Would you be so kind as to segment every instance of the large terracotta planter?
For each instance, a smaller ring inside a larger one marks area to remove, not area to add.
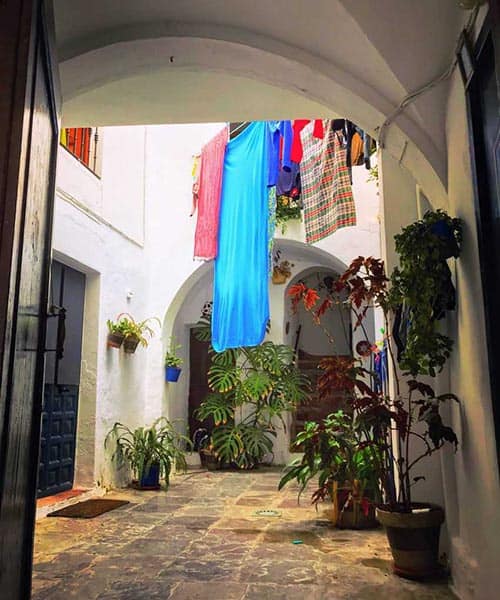
[[[413,512],[409,513],[397,512],[392,512],[378,507],[375,514],[386,530],[394,561],[394,572],[403,577],[413,579],[423,579],[434,576],[440,572],[441,568],[438,561],[439,555],[439,547],[440,527],[444,520],[444,512],[442,508],[436,505],[426,504],[414,504]]]

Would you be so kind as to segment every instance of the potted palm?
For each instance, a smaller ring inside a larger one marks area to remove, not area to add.
[[[160,417],[149,427],[140,427],[132,429],[122,423],[116,422],[106,436],[104,445],[106,449],[109,443],[114,443],[115,447],[112,459],[117,461],[120,466],[125,462],[130,466],[135,477],[132,482],[133,486],[143,490],[160,489],[160,476],[165,479],[166,489],[169,485],[171,472],[173,467],[179,470],[186,470],[185,448],[191,446],[191,441],[176,431],[174,424],[164,417]]]
[[[183,363],[183,359],[176,354],[181,347],[181,345],[175,343],[173,336],[170,341],[169,349],[166,353],[165,358],[165,376],[167,382],[177,382],[181,373],[181,367]]]

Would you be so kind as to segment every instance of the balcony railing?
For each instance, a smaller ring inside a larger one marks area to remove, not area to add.
[[[98,128],[85,127],[87,128],[62,128],[61,133],[60,144],[64,147],[78,160],[95,174],[98,175],[99,159],[99,147],[98,149],[99,135]]]

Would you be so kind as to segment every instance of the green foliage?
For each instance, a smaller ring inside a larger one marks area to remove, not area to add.
[[[213,419],[215,426],[211,435],[210,448],[222,463],[236,464],[239,468],[249,468],[262,461],[266,454],[272,453],[273,439],[276,435],[274,419],[278,419],[284,424],[283,415],[308,398],[309,380],[300,373],[293,363],[293,349],[267,341],[258,346],[226,350],[220,354],[210,349],[212,363],[208,373],[208,382],[212,392],[205,398],[196,414],[199,420]],[[210,322],[206,318],[199,321],[195,335],[202,340],[209,341]]]
[[[374,434],[368,423],[363,420],[362,413],[347,413],[340,410],[327,416],[321,423],[307,422],[295,439],[294,446],[303,452],[302,458],[294,461],[288,466],[279,484],[279,490],[291,481],[296,480],[299,485],[299,496],[313,478],[318,478],[318,487],[311,496],[316,503],[331,494],[333,481],[343,484],[348,483],[353,490],[355,486],[362,490],[369,489],[377,494],[380,487],[380,481],[384,475],[383,453],[374,441]]]
[[[122,313],[117,317],[117,321],[108,320],[107,325],[109,333],[121,333],[127,338],[137,339],[141,345],[146,346],[148,345],[148,339],[154,336],[155,332],[150,323],[154,322],[161,328],[161,323],[159,319],[155,317],[151,317],[139,322],[135,321],[133,317],[127,313]]]
[[[165,355],[165,362],[164,360],[165,367],[170,367],[179,368],[183,365],[183,360],[181,357],[177,356],[177,352],[181,349],[181,345],[175,343],[175,338],[172,336],[170,339],[169,349]]]
[[[395,236],[396,249],[400,258],[400,268],[395,268],[391,278],[391,290],[389,298],[392,307],[399,306],[407,324],[405,349],[400,359],[401,368],[413,376],[422,375],[434,375],[441,371],[453,348],[453,341],[439,331],[438,321],[444,317],[447,311],[455,308],[455,292],[446,258],[459,256],[462,237],[462,228],[460,219],[450,217],[442,210],[427,212],[422,219],[404,228],[401,234]]]
[[[276,224],[281,227],[281,230],[284,235],[286,228],[286,224],[291,220],[301,220],[301,209],[300,204],[297,199],[292,198],[286,195],[281,195],[277,197],[276,208]]]
[[[164,417],[160,417],[149,428],[140,427],[133,430],[119,422],[115,423],[105,438],[105,449],[109,443],[114,443],[115,450],[111,458],[121,465],[125,462],[129,464],[139,482],[144,474],[147,473],[152,464],[159,464],[161,473],[165,478],[166,485],[168,488],[170,475],[173,465],[179,470],[187,470],[184,447],[191,447],[191,441],[176,431],[174,424]]]

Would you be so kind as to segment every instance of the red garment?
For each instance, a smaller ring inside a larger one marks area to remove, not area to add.
[[[229,136],[228,128],[225,127],[210,141],[202,149],[199,166],[199,175],[197,183],[193,187],[193,209],[198,209],[197,221],[195,233],[194,258],[205,260],[214,259],[217,255],[217,248],[220,202],[225,151]]]
[[[302,159],[303,153],[302,143],[300,133],[311,120],[300,119],[293,122],[293,136],[290,159],[294,162],[300,163]],[[323,120],[317,118],[314,122],[313,136],[319,139],[324,139],[324,131]]]

